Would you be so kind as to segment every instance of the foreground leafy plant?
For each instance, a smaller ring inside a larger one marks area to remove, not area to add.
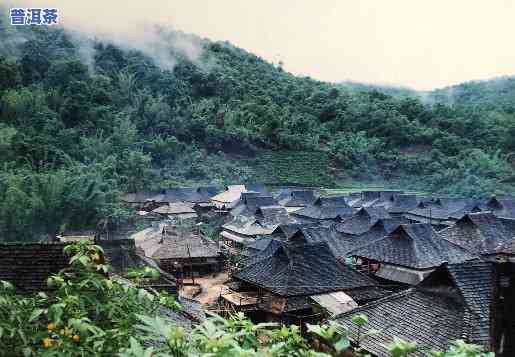
[[[58,355],[74,356],[79,355],[115,355],[121,348],[129,346],[130,338],[135,332],[134,326],[138,323],[137,314],[156,314],[161,305],[171,306],[177,303],[173,297],[122,284],[108,278],[106,274],[110,268],[104,264],[103,252],[101,247],[84,242],[65,247],[65,252],[71,255],[70,267],[49,278],[48,285],[53,289],[48,294],[40,293],[30,297],[21,297],[16,294],[11,284],[3,282],[1,286],[0,305],[1,334],[4,350],[15,356],[22,355],[28,356],[33,355],[51,356]]]

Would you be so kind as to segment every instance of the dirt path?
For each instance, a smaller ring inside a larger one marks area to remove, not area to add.
[[[188,287],[183,288],[181,292],[185,297],[191,297],[204,305],[208,305],[214,303],[219,298],[221,290],[223,283],[228,280],[228,272],[220,272],[222,273],[212,274],[207,276],[195,278],[195,283],[200,285],[201,289],[200,293],[194,297],[191,296],[191,292],[194,289],[188,289]],[[186,282],[192,282],[189,278]]]

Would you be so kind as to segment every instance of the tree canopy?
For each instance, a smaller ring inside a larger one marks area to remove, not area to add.
[[[479,196],[511,192],[511,187],[499,184],[499,180],[514,175],[508,159],[515,147],[515,113],[513,109],[514,79],[506,78],[499,83],[471,83],[430,93],[370,86],[326,83],[306,77],[297,77],[254,55],[225,42],[214,42],[176,32],[160,30],[162,46],[175,65],[164,67],[159,58],[151,57],[147,51],[121,47],[107,41],[78,39],[57,27],[12,27],[0,22],[0,155],[0,235],[7,239],[38,234],[53,235],[64,227],[80,228],[93,225],[101,217],[119,217],[125,215],[117,203],[120,193],[184,183],[199,182],[221,183],[251,181],[280,184],[335,185],[341,180],[376,180],[401,182],[404,188],[423,187],[425,191]],[[200,54],[193,58],[173,44],[179,40],[193,42]]]

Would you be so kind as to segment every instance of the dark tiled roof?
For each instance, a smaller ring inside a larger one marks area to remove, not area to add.
[[[193,208],[193,203],[181,201],[179,202],[171,202],[156,208],[151,212],[166,215],[172,215],[191,214],[191,213],[195,214],[197,212]]]
[[[379,219],[371,229],[376,225],[382,226],[384,230],[388,233],[392,232],[393,231],[403,224],[408,224],[409,222],[406,218],[402,217],[395,217],[393,218],[389,218]]]
[[[348,206],[331,206],[315,205],[311,205],[294,212],[293,215],[303,217],[320,220],[325,219],[348,218],[354,213],[354,209]]]
[[[391,218],[391,217],[387,211],[382,207],[365,207],[361,210],[365,212],[370,218],[381,219]]]
[[[328,227],[314,225],[301,227],[293,234],[288,237],[290,241],[294,241],[311,243],[326,242],[335,256],[339,259],[343,259],[352,251],[356,249],[367,245],[382,238],[403,223],[403,219],[386,219],[379,220],[366,232],[359,235],[355,235],[338,232],[334,226]]]
[[[515,220],[497,217],[491,213],[487,212],[481,213],[471,213],[459,220],[452,226],[438,232],[443,238],[460,246],[475,254],[487,255],[492,254],[515,254],[515,250],[513,246],[515,238]]]
[[[231,210],[231,215],[235,216],[242,215],[253,215],[258,208],[264,206],[275,206],[279,204],[271,195],[263,196],[259,193],[251,192],[241,193],[241,201],[236,207]]]
[[[348,194],[346,197],[346,201],[349,206],[354,207],[358,207],[358,206],[361,201],[362,193],[360,192],[355,192]]]
[[[346,198],[345,196],[332,196],[328,197],[320,197],[315,200],[314,205],[321,206],[329,206],[346,207],[350,207],[347,203]]]
[[[390,233],[383,238],[372,243],[366,246],[353,251],[349,254],[377,261],[417,269],[423,269],[436,267],[445,262],[453,263],[457,263],[476,258],[475,256],[458,246],[437,236],[437,234],[429,224],[413,224],[409,225],[402,225],[394,231]]]
[[[351,322],[351,317],[358,313],[364,313],[370,319],[366,329],[376,329],[380,332],[371,339],[365,339],[362,344],[366,350],[379,356],[389,356],[384,346],[393,341],[394,337],[416,342],[421,350],[416,356],[425,356],[428,350],[445,350],[451,341],[458,339],[464,339],[470,342],[479,344],[488,348],[490,343],[490,313],[493,289],[493,264],[477,260],[453,265],[444,264],[432,273],[429,277],[416,287],[384,298],[339,316],[337,320],[345,326],[349,326],[354,337],[357,329]]]
[[[380,197],[378,197],[382,200],[392,200],[397,196],[402,194],[405,192],[398,190],[386,190],[382,191],[378,191],[381,193],[379,193]]]
[[[271,205],[269,206],[261,206],[257,208],[255,213],[256,217],[262,225],[266,226],[270,225],[277,226],[280,224],[283,224],[294,221],[288,215],[288,213],[284,207],[277,205]]]
[[[246,189],[249,191],[258,192],[262,194],[267,194],[268,196],[268,191],[265,186],[266,185],[260,184],[245,184]]]
[[[252,209],[255,209],[261,206],[277,205],[278,204],[277,199],[276,201],[274,197],[269,194],[259,193],[256,195],[252,195],[244,197],[245,193],[243,193],[241,197],[241,200],[248,206]]]
[[[437,220],[445,220],[452,219],[452,215],[457,212],[465,209],[469,205],[475,203],[475,201],[471,199],[442,198],[436,198],[431,202],[421,202],[418,207],[408,212],[409,215],[419,216],[425,218],[429,218]]]
[[[380,201],[381,191],[363,191],[362,194],[361,200],[359,203],[360,206],[364,206],[368,207],[371,206],[376,203]]]
[[[491,307],[494,289],[493,263],[476,260],[475,261],[458,264],[447,265],[447,267],[455,283],[469,308],[478,316],[480,321],[476,329],[472,330],[471,339],[484,346],[488,346],[491,338],[490,333]]]
[[[294,222],[296,223],[291,223],[283,224],[279,225],[272,233],[273,237],[278,237],[278,239],[284,240],[288,239],[292,236],[299,230],[304,227],[307,227],[315,225],[317,224],[312,223],[304,223]]]
[[[279,202],[282,205],[288,207],[302,207],[310,205],[314,203],[316,199],[315,194],[313,190],[291,190],[290,195],[280,199]]]
[[[461,209],[457,211],[452,213],[449,217],[455,219],[460,219],[466,215],[470,213],[478,213],[484,211],[486,211],[485,206],[482,201],[476,200],[478,201],[475,200],[468,203]]]
[[[462,301],[455,290],[443,289],[426,289],[417,287],[399,293],[393,294],[377,301],[370,303],[337,317],[337,321],[350,329],[351,336],[357,336],[357,327],[351,323],[352,316],[359,313],[365,314],[368,318],[367,329],[374,329],[378,331],[373,337],[361,341],[361,347],[367,351],[381,357],[391,356],[385,347],[392,342],[395,337],[416,342],[419,349],[413,356],[426,356],[429,350],[445,350],[449,345],[451,341],[470,337],[474,328],[479,322],[478,317],[472,313]]]
[[[289,241],[293,243],[320,243],[325,242],[329,247],[334,256],[341,260],[347,256],[349,252],[357,248],[371,243],[374,240],[368,240],[369,236],[364,236],[344,234],[337,232],[333,227],[305,227],[290,238]],[[379,238],[383,237],[385,235],[381,235]]]
[[[174,202],[182,202],[180,201],[195,203],[205,203],[210,201],[210,197],[221,191],[215,187],[207,186],[209,187],[200,187],[196,188],[190,187],[180,187],[165,189],[160,193],[150,198],[152,200],[159,202],[173,203]]]
[[[268,236],[261,236],[263,237],[259,237],[245,245],[245,249],[242,251],[241,255],[247,257],[249,257],[259,253],[260,252],[266,249],[269,244],[273,239],[272,237]]]
[[[416,195],[408,194],[400,194],[393,197],[391,205],[388,206],[387,209],[388,212],[394,214],[405,213],[416,208],[419,202],[419,200]]]
[[[403,191],[362,191],[360,195],[359,199],[353,199],[348,203],[355,207],[369,207],[377,205],[383,206],[389,202],[397,195],[401,194]]]
[[[253,216],[240,215],[235,217],[229,222],[223,225],[224,229],[248,236],[266,235],[271,234],[281,225],[296,222],[293,218],[289,216],[285,208],[281,206],[264,206],[258,208]]]
[[[47,280],[50,275],[58,273],[62,269],[68,267],[70,257],[65,255],[63,250],[67,243],[10,243],[0,245],[0,280],[4,280],[9,281],[21,291],[30,292],[30,291],[47,290]],[[98,244],[103,248],[107,263],[112,266],[114,272],[124,272],[131,267],[151,265],[156,268],[155,264],[136,254],[136,250],[134,240],[130,239],[125,239],[121,240],[101,240]],[[165,273],[164,274],[170,285],[174,286],[175,279]]]
[[[159,237],[152,238],[146,241],[141,243],[141,248],[145,251],[145,255],[157,259],[177,259],[196,258],[219,257],[219,250],[216,244],[192,233],[187,233],[185,234],[165,234],[163,238]]]
[[[337,231],[334,226],[329,227],[317,226],[307,226],[298,231],[295,236],[290,237],[290,240],[302,241],[311,243],[322,242],[326,242],[335,256],[339,259],[342,259],[349,255],[353,250],[363,247],[383,238],[389,233],[404,223],[401,219],[386,219],[382,220],[378,220],[367,232],[357,235],[342,233]]]
[[[511,198],[500,198],[494,197],[488,201],[486,205],[487,209],[491,209],[496,216],[507,218],[515,218],[515,199]]]
[[[359,235],[364,233],[369,230],[371,226],[375,224],[379,219],[391,218],[387,211],[382,207],[363,207],[353,216],[336,225],[336,230],[342,233],[353,234]]]
[[[246,203],[246,200],[249,198],[253,197],[257,197],[263,194],[259,193],[261,192],[253,191],[248,191],[246,192],[242,192],[240,196],[240,200],[244,203]]]
[[[4,280],[10,282],[18,289],[23,292],[43,290],[47,290],[47,280],[50,275],[58,273],[62,269],[68,267],[70,257],[66,256],[63,250],[67,243],[8,243],[0,245],[0,280]]]
[[[269,258],[275,254],[275,251],[284,244],[284,242],[276,239],[266,238],[261,238],[262,242],[261,242],[256,245],[251,246],[247,252],[250,254],[241,263],[242,266],[246,267],[268,258]]]
[[[278,201],[280,201],[290,197],[291,196],[291,192],[292,190],[287,188],[283,188],[273,192],[273,197]]]
[[[375,281],[363,274],[338,262],[325,242],[316,244],[282,244],[268,256],[264,256],[236,273],[235,278],[261,287],[275,294],[283,296],[310,295],[333,291],[346,290],[351,290],[355,288],[370,286],[377,286]]]

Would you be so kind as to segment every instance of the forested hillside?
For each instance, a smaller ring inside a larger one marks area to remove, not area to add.
[[[37,27],[13,28],[1,20],[0,29],[0,235],[6,239],[26,239],[47,234],[53,235],[64,229],[78,229],[94,226],[100,219],[108,217],[111,222],[121,222],[127,214],[119,204],[119,195],[124,192],[198,182],[221,184],[227,182],[260,181],[264,183],[333,186],[348,180],[393,182],[406,188],[422,188],[427,191],[468,195],[482,195],[511,191],[511,186],[498,184],[498,180],[513,175],[508,159],[515,146],[515,117],[511,97],[503,94],[510,86],[484,88],[466,83],[454,101],[449,101],[450,94],[444,91],[435,92],[429,104],[403,90],[401,95],[372,88],[331,84],[294,76],[254,55],[224,42],[212,42],[181,33],[160,31],[159,35],[174,64],[165,64],[147,52],[118,46],[103,40],[84,40],[59,28]],[[175,43],[186,41],[201,49],[195,58]]]
[[[484,81],[472,81],[436,90],[430,93],[428,97],[433,101],[439,102],[452,105],[475,106],[484,111],[495,110],[512,115],[515,111],[515,77],[508,76]]]

